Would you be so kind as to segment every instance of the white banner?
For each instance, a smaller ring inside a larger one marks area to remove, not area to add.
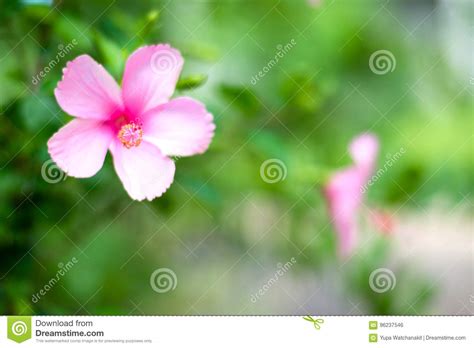
[[[98,347],[115,347],[119,346],[134,347],[143,346],[156,347],[294,347],[301,345],[308,347],[387,347],[391,346],[434,347],[473,347],[473,316],[445,317],[373,316],[315,316],[149,316],[125,317],[103,316],[40,316],[28,317],[22,316],[0,317],[0,347],[27,347],[66,347],[75,346]]]

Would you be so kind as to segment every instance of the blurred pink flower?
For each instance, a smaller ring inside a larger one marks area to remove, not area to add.
[[[389,235],[393,233],[395,226],[396,222],[394,216],[388,212],[383,210],[377,209],[369,209],[369,217],[371,222],[375,227],[380,232],[385,235]]]
[[[354,139],[349,146],[349,151],[354,164],[347,168],[335,172],[331,177],[323,189],[328,205],[330,218],[339,237],[338,246],[340,255],[346,255],[351,252],[356,242],[357,232],[357,218],[359,209],[363,199],[365,189],[364,186],[367,182],[372,174],[374,168],[379,146],[376,136],[369,134],[362,134]]]
[[[87,55],[82,55],[69,62],[63,70],[63,77],[55,90],[56,100],[63,110],[76,118],[55,133],[48,142],[48,151],[58,166],[70,176],[81,178],[91,177],[101,169],[108,150],[111,152],[115,169],[130,197],[136,200],[153,199],[162,195],[174,181],[175,163],[169,156],[188,156],[205,152],[210,144],[215,128],[212,115],[208,113],[204,105],[192,98],[182,97],[170,100],[183,65],[183,59],[178,50],[164,44],[141,47],[131,54],[126,63],[121,88],[102,66]]]

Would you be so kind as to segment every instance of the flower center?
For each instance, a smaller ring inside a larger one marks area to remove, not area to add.
[[[117,137],[126,148],[129,149],[134,146],[136,147],[140,145],[143,135],[143,131],[141,125],[134,122],[132,122],[122,126],[119,132]]]

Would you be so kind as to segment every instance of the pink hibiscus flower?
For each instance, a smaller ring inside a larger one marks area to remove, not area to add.
[[[135,200],[151,199],[161,196],[169,187],[173,181],[175,170],[175,162],[168,156],[188,156],[205,152],[209,145],[213,136],[215,127],[212,116],[200,102],[188,97],[181,97],[170,100],[183,65],[183,59],[178,50],[163,44],[138,48],[127,60],[121,88],[102,66],[87,55],[82,55],[69,62],[63,72],[63,77],[55,90],[56,99],[61,108],[75,118],[52,136],[48,143],[48,150],[52,158],[60,168],[70,176],[80,178],[90,177],[96,174],[102,166],[108,149],[111,152],[115,169],[128,194]]]
[[[363,199],[365,189],[364,187],[373,173],[379,145],[376,136],[369,134],[364,134],[355,138],[351,143],[349,147],[349,151],[355,165],[338,171],[333,174],[323,190],[328,204],[330,216],[335,229],[339,237],[339,254],[346,255],[350,253],[355,244],[357,234],[357,218],[359,209]]]

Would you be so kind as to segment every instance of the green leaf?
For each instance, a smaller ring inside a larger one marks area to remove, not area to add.
[[[10,50],[12,49],[1,41],[0,43],[0,52],[2,52],[3,57],[2,62],[0,65],[0,107],[8,105],[11,101],[17,98],[21,95],[24,90],[24,86],[19,80],[19,76],[21,68],[19,61]],[[1,107],[0,109],[0,114],[4,111]]]
[[[204,42],[200,41],[198,42],[192,42],[185,44],[182,48],[182,53],[187,57],[202,61],[209,62],[216,62],[220,55],[219,51],[217,47],[211,44]]]
[[[77,42],[77,47],[76,47],[78,51],[87,52],[91,51],[92,46],[92,42],[89,35],[83,34],[88,32],[90,26],[82,20],[73,17],[67,14],[65,14],[56,19],[53,25],[53,30],[55,34],[55,38],[59,39],[62,44],[66,45],[74,40]]]
[[[145,19],[143,27],[143,30],[141,31],[141,35],[144,39],[148,39],[151,33],[152,33],[156,26],[158,22],[160,16],[160,12],[157,10],[153,10],[149,12],[148,12]]]
[[[48,122],[53,122],[53,124],[59,124],[59,121],[55,117],[58,111],[58,107],[53,98],[49,97],[34,95],[29,95],[22,99],[20,103],[19,116],[26,129],[32,132],[36,132],[43,128]]]
[[[248,87],[224,84],[220,87],[220,91],[223,97],[234,107],[238,108],[245,116],[250,117],[255,116],[261,108],[261,104],[254,94]]]
[[[201,86],[202,85],[207,81],[207,76],[202,74],[195,74],[197,75],[192,75],[181,78],[178,82],[176,88],[179,90],[185,90],[194,89]]]
[[[114,42],[97,32],[94,36],[94,42],[100,54],[101,60],[114,77],[118,80],[120,79],[125,62],[125,52]]]

